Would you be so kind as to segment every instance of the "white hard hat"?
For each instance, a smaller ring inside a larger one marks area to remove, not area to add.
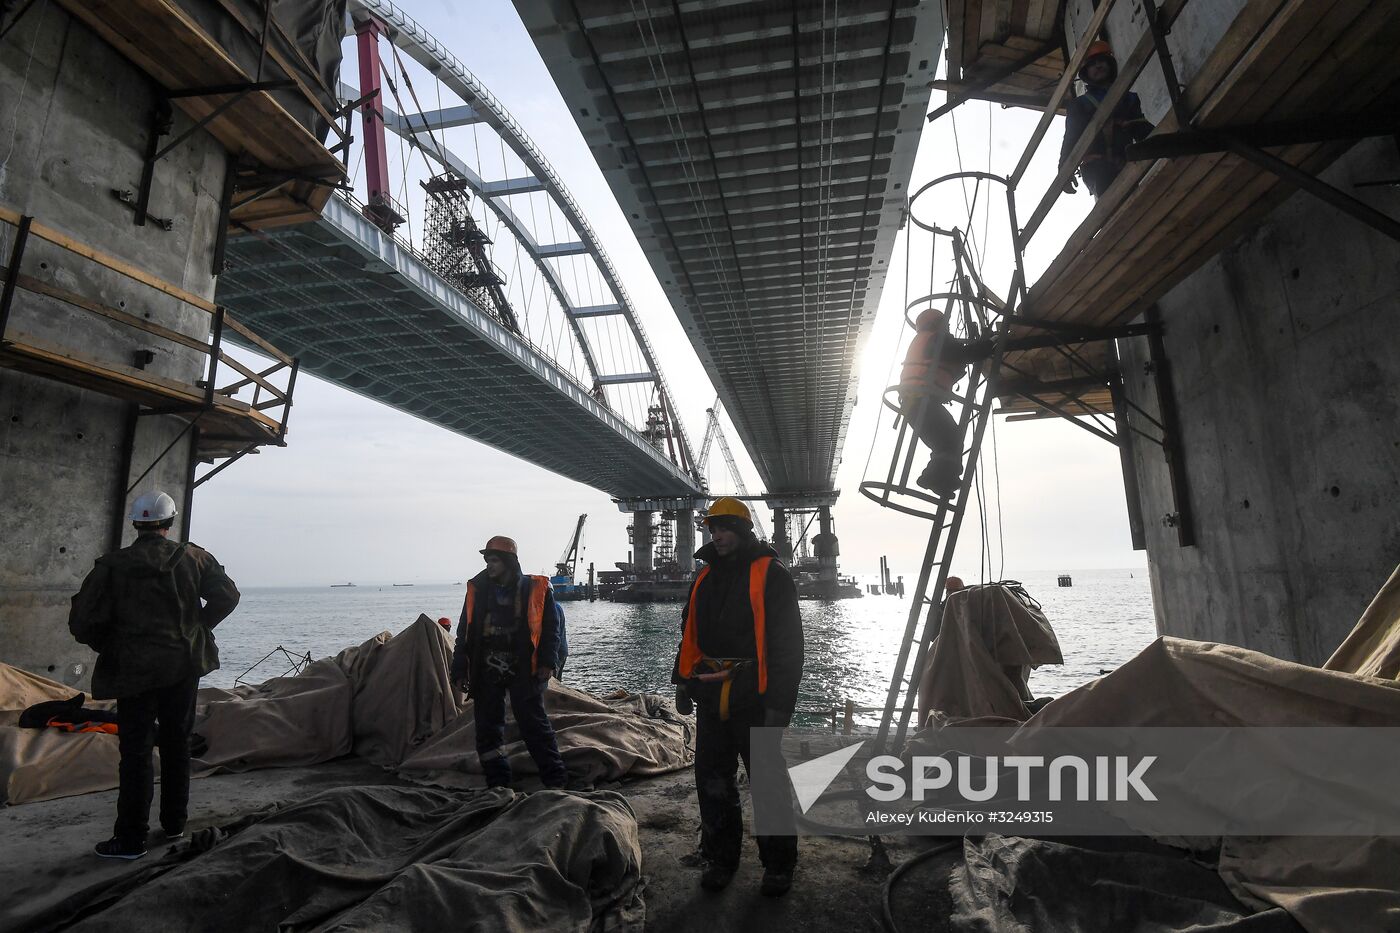
[[[142,494],[134,501],[130,515],[130,521],[138,523],[156,523],[163,522],[174,517],[178,513],[173,498],[164,492],[154,491]]]

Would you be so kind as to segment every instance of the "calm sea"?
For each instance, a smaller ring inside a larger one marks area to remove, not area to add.
[[[361,585],[350,587],[247,588],[237,611],[216,630],[223,668],[204,678],[205,685],[230,686],[238,678],[255,683],[286,672],[290,663],[278,648],[295,655],[328,656],[384,631],[397,632],[414,621],[420,613],[457,620],[465,588],[458,585]],[[1030,594],[1041,602],[1058,635],[1065,659],[1064,666],[1042,668],[1031,675],[1031,686],[1037,695],[1060,695],[1124,663],[1156,637],[1146,570],[1076,571],[1072,587],[1058,588],[1054,574],[1029,574],[1021,580]],[[801,603],[806,641],[806,664],[799,705],[803,709],[828,708],[849,699],[859,706],[883,706],[911,602],[892,596],[868,596],[853,600]],[[622,604],[580,601],[566,604],[570,651],[565,677],[570,684],[592,691],[669,691],[669,674],[679,638],[680,604]]]

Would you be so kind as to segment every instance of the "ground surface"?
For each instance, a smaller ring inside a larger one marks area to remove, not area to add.
[[[801,931],[836,930],[851,933],[880,930],[880,901],[885,872],[865,870],[871,847],[866,839],[804,837],[800,842],[798,869],[792,891],[782,899],[764,898],[757,893],[762,871],[752,839],[747,841],[740,872],[727,890],[713,895],[698,888],[699,869],[692,864],[698,838],[699,818],[690,771],[619,785],[636,812],[642,848],[648,929],[664,933],[746,931]],[[142,867],[166,849],[152,837],[148,858],[131,862],[101,859],[92,854],[93,843],[109,837],[117,793],[113,791],[0,809],[0,931],[23,930],[34,917],[95,886],[104,886]],[[208,777],[192,781],[189,831],[225,824],[275,803],[299,800],[324,789],[350,785],[401,783],[395,775],[352,756],[317,766]],[[897,862],[907,856],[908,850],[893,846],[889,854]]]

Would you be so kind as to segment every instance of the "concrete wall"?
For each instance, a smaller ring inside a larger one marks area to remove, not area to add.
[[[1307,194],[1299,193],[1160,301],[1166,354],[1173,376],[1197,544],[1184,548],[1162,518],[1175,510],[1161,448],[1139,443],[1135,454],[1159,632],[1234,644],[1314,665],[1326,659],[1400,560],[1400,280],[1400,245]],[[1395,187],[1352,187],[1362,181],[1400,178],[1396,141],[1387,139],[1361,142],[1322,177],[1394,217],[1400,217],[1400,195]],[[1188,82],[1241,4],[1190,4],[1169,38],[1182,80]],[[1122,345],[1128,397],[1155,415],[1159,412],[1153,380],[1145,373],[1146,340]],[[1143,26],[1137,3],[1121,0],[1107,21],[1111,38],[1124,58]],[[1154,61],[1137,86],[1149,119],[1159,119],[1169,108],[1160,70]],[[1081,28],[1091,10],[1087,0],[1075,0],[1069,18]]]
[[[157,165],[150,212],[175,221],[173,230],[134,226],[132,210],[114,197],[111,189],[136,189],[155,99],[147,78],[54,3],[36,4],[0,44],[0,203],[196,294],[212,298],[211,256],[224,170],[224,151],[211,137],[199,132]],[[68,603],[97,556],[114,546],[114,529],[129,544],[130,524],[114,521],[128,506],[125,491],[179,435],[186,421],[172,416],[145,416],[136,420],[129,470],[124,465],[131,403],[61,383],[0,368],[0,485],[6,514],[0,524],[0,660],[79,686],[89,680],[92,654],[72,641],[66,629]],[[194,351],[19,290],[9,328],[88,357],[131,364],[138,349],[155,353],[149,372],[189,382],[200,377],[205,359]],[[22,266],[25,273],[188,334],[208,339],[209,316],[31,236]],[[190,443],[186,434],[131,494],[158,487],[183,501]],[[0,223],[0,261],[8,264],[15,228]],[[177,115],[176,133],[189,124]]]

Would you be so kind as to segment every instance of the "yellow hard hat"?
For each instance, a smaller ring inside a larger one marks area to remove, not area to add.
[[[735,498],[726,496],[718,499],[713,502],[706,513],[705,520],[708,523],[717,518],[724,517],[738,518],[752,526],[752,519],[750,511],[744,503]]]

